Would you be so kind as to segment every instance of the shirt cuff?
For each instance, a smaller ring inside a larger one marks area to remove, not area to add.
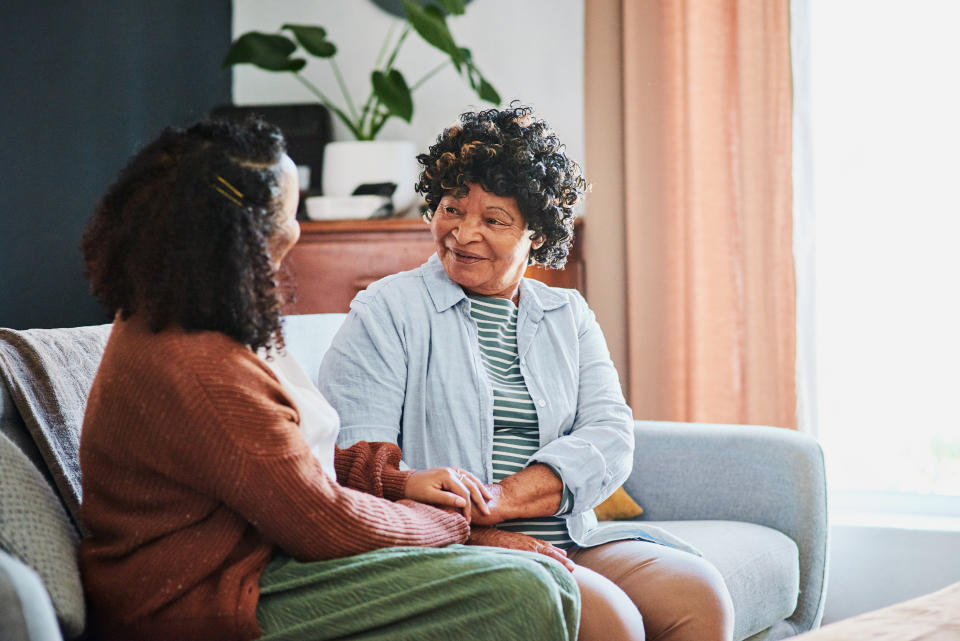
[[[569,514],[572,509],[573,498],[572,493],[567,486],[564,482],[560,504],[560,506],[553,516],[563,516]],[[536,461],[536,463],[544,465],[551,469],[556,476],[563,482],[563,478],[555,466],[541,461]]]

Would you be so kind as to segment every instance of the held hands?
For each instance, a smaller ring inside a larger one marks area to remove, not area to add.
[[[479,510],[474,515],[471,524],[479,526],[491,526],[514,517],[508,515],[509,509],[508,505],[509,501],[502,484],[497,483],[483,484],[486,498],[485,510]]]
[[[560,562],[570,571],[574,572],[575,564],[567,556],[564,550],[539,539],[521,533],[485,527],[472,527],[470,537],[467,542],[468,545],[479,545],[535,552],[542,554]]]
[[[548,465],[532,464],[523,470],[504,479],[500,483],[484,484],[472,474],[459,468],[448,467],[431,469],[414,472],[407,481],[405,497],[430,504],[461,509],[466,519],[474,525],[489,526],[511,519],[552,515],[559,509],[564,484]]]
[[[486,486],[473,475],[467,471],[451,467],[443,467],[417,471],[408,478],[403,497],[424,503],[460,509],[469,524],[474,519],[491,516],[487,502],[495,497]],[[474,507],[479,514],[473,512]]]
[[[552,515],[556,513],[560,506],[563,490],[563,482],[551,468],[543,464],[535,463],[518,472],[506,477],[501,482],[485,485],[488,497],[486,506],[489,510],[476,513],[472,522],[474,525],[489,526],[508,520]]]

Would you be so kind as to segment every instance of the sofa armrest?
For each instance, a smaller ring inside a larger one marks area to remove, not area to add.
[[[776,529],[788,536],[797,544],[799,552],[800,596],[797,609],[789,620],[802,631],[818,625],[822,616],[827,563],[827,526],[826,481],[822,449],[813,438],[792,430],[759,426],[637,421],[634,468],[624,488],[644,509],[643,520],[659,521],[682,520],[725,520],[750,522]]]
[[[31,568],[0,548],[0,619],[4,641],[61,641],[62,637],[50,598],[40,578]]]

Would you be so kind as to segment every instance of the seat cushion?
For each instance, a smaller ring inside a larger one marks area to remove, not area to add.
[[[774,529],[750,523],[727,521],[660,521],[651,523],[676,535],[700,550],[705,558],[717,567],[724,579],[731,595],[735,611],[735,626],[734,639],[744,639],[791,615],[796,608],[799,589],[799,566],[797,545],[787,536]]]
[[[49,596],[41,580],[31,568],[12,556],[0,550],[0,629],[3,641],[52,641],[61,639],[61,634]]]
[[[85,626],[85,605],[77,559],[78,536],[61,503],[42,474],[19,448],[6,435],[0,434],[0,547],[36,572],[46,588],[65,637],[69,639],[80,636]]]

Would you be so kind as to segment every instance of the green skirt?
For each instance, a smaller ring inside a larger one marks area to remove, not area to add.
[[[542,555],[496,548],[454,545],[444,548],[401,547],[384,549],[340,559],[303,564],[281,553],[271,561],[261,578],[257,617],[264,641],[315,641],[331,639],[400,640],[526,640],[573,641],[577,636],[580,602],[579,592],[571,573],[558,563]]]

